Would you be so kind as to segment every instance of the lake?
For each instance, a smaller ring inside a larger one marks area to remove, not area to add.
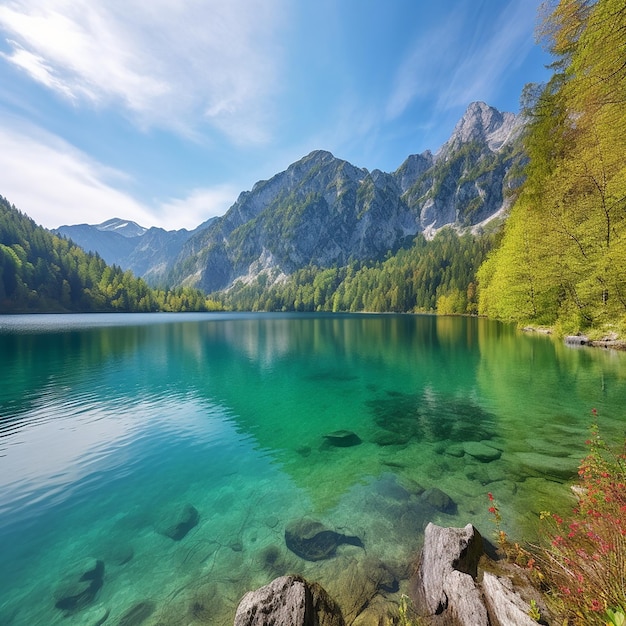
[[[333,595],[346,592],[347,577],[375,563],[390,574],[386,593],[403,592],[426,522],[462,526],[471,521],[489,539],[494,533],[486,494],[492,491],[501,508],[504,528],[514,537],[534,538],[540,510],[567,511],[573,500],[568,485],[584,453],[594,407],[605,439],[622,442],[625,434],[626,354],[596,349],[568,347],[546,336],[519,333],[513,327],[481,319],[412,315],[120,314],[116,315],[52,315],[0,317],[1,388],[0,401],[0,624],[7,625],[105,624],[231,624],[240,596],[280,575],[296,572],[322,583]],[[338,540],[330,553],[316,561],[286,545],[286,532],[302,526],[302,519],[313,520]]]

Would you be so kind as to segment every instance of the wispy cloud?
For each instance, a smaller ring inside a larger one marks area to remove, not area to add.
[[[172,128],[183,133],[194,134],[202,120],[239,143],[264,141],[268,138],[272,95],[277,86],[282,52],[277,44],[288,8],[283,0],[222,0],[181,2],[177,0],[110,0],[106,2],[51,0],[43,3],[32,0],[16,0],[0,7],[0,29],[6,34],[9,51],[1,55],[33,79],[78,105],[86,101],[96,106],[120,107],[140,125]]]
[[[432,97],[450,74],[457,60],[456,53],[462,26],[462,20],[460,14],[454,14],[445,22],[430,30],[423,36],[417,39],[399,66],[395,73],[392,91],[387,101],[385,115],[388,120],[392,120],[402,115],[409,106],[419,100]]]
[[[196,189],[187,198],[156,201],[154,206],[149,206],[135,199],[128,189],[132,182],[126,174],[103,165],[59,138],[38,128],[14,118],[5,118],[0,121],[0,188],[7,199],[40,224],[50,228],[60,226],[59,214],[66,224],[85,223],[96,224],[116,216],[133,220],[145,226],[160,226],[167,229],[194,228],[208,218],[225,212],[237,196],[233,186],[223,184],[211,189]]]
[[[465,50],[445,88],[441,90],[437,106],[445,110],[458,106],[465,106],[475,100],[491,100],[501,88],[507,73],[518,67],[534,46],[534,26],[536,18],[536,7],[524,0],[512,0],[503,9],[492,27],[480,44]]]
[[[391,120],[400,116],[411,106],[422,101],[432,101],[438,113],[457,107],[463,107],[475,100],[490,100],[500,88],[507,72],[520,65],[534,45],[533,35],[536,7],[524,0],[511,0],[501,10],[498,18],[487,31],[472,22],[476,19],[476,12],[467,13],[467,8],[460,7],[440,24],[434,27],[417,40],[396,71],[392,90],[386,106],[386,118]]]
[[[212,217],[223,215],[236,200],[240,190],[230,184],[222,184],[209,188],[200,188],[192,190],[185,198],[173,198],[160,203],[155,213],[161,223],[172,223],[171,228],[180,228],[180,217],[184,215],[187,228],[193,228]]]

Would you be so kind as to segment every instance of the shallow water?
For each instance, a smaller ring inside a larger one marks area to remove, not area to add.
[[[533,537],[539,510],[567,510],[571,503],[567,485],[584,453],[591,409],[596,407],[605,439],[624,438],[626,390],[626,355],[606,351],[569,348],[546,337],[524,335],[507,326],[484,320],[422,316],[157,314],[135,315],[16,316],[0,318],[1,389],[0,398],[0,625],[96,624],[107,615],[106,624],[230,624],[242,593],[287,572],[300,572],[339,594],[347,571],[382,561],[402,588],[427,521],[449,525],[475,524],[488,538],[493,531],[486,494],[492,491],[501,506],[506,530],[514,536]],[[339,545],[334,556],[317,562],[302,559],[285,546],[285,528],[302,517],[316,519],[330,529],[361,541]],[[71,610],[54,606],[96,561],[105,564],[95,589]],[[198,513],[197,524],[176,540],[166,535],[191,504]],[[452,503],[427,501],[435,486],[450,496]],[[341,430],[356,434],[329,438],[324,436]]]

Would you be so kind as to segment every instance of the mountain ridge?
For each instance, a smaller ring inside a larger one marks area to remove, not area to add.
[[[167,231],[152,228],[123,242],[116,228],[122,228],[121,219],[106,231],[92,227],[90,249],[103,254],[107,239],[119,245],[118,256],[106,260],[132,270],[153,284],[192,285],[209,292],[227,288],[238,280],[252,280],[262,274],[274,281],[312,263],[323,268],[351,262],[380,259],[399,248],[420,232],[430,236],[447,224],[462,228],[474,227],[508,207],[508,196],[521,181],[514,173],[524,157],[518,140],[523,126],[521,118],[479,102],[470,104],[447,142],[434,154],[430,150],[408,156],[396,170],[390,173],[358,167],[326,150],[315,150],[268,179],[257,181],[250,190],[241,192],[235,202],[223,216],[210,220],[192,231]],[[75,227],[64,226],[57,230],[82,246],[87,233]]]

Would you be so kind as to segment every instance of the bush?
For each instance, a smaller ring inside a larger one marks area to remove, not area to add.
[[[558,609],[567,624],[578,625],[626,625],[626,444],[620,453],[612,451],[600,436],[597,423],[597,411],[593,409],[594,421],[588,442],[589,452],[579,468],[580,483],[574,489],[578,497],[578,503],[567,520],[545,511],[541,516],[546,522],[546,546],[538,556]]]

